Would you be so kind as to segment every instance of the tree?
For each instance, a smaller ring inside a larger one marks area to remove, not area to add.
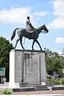
[[[54,70],[56,73],[62,73],[62,69],[64,68],[64,57],[60,56],[57,52],[53,52],[48,49],[46,49],[46,65],[47,69],[46,67],[48,73],[49,73],[51,76]]]
[[[9,40],[5,40],[7,39],[3,37],[0,37],[0,67],[4,67],[6,71],[5,70],[5,75],[8,82],[9,76],[9,53],[12,48],[13,50],[13,46],[14,45],[10,44]]]

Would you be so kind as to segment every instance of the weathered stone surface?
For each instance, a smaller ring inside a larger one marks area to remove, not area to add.
[[[22,51],[24,50],[11,50],[10,55],[10,79],[13,79],[9,81],[11,82],[9,83],[13,82],[16,83],[20,83],[21,81],[27,83],[27,84],[36,85],[41,85],[42,82],[46,82],[47,78],[46,77],[46,72],[45,57],[45,52],[43,51],[38,51],[26,50]],[[12,68],[12,73],[11,71]],[[15,75],[12,75],[13,74]]]

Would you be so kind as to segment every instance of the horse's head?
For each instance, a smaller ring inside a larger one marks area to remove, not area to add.
[[[48,32],[49,31],[45,25],[44,23],[43,27],[46,32],[47,34]]]
[[[43,30],[46,32],[44,33],[48,33],[48,31],[49,31],[45,25],[45,24],[41,26],[37,29],[40,31],[39,33]]]

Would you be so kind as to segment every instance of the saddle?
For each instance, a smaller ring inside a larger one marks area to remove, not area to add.
[[[34,39],[35,33],[33,30],[32,33],[26,31],[26,32],[29,38],[30,36],[30,38],[33,37]]]

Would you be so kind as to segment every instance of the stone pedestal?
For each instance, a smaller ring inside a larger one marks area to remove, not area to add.
[[[10,72],[9,77],[10,75],[9,80],[9,87],[14,88],[18,88],[20,83],[23,83],[25,85],[26,83],[26,86],[34,86],[38,85],[45,84],[47,80],[46,73],[45,57],[45,51],[39,51],[25,50],[11,50],[10,55],[10,61],[9,59],[10,63],[9,62],[10,65],[9,70]]]

